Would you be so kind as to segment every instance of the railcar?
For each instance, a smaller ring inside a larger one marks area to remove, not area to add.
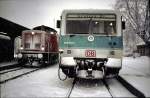
[[[122,33],[122,29],[126,27],[124,27],[124,22],[122,22],[120,13],[116,11],[112,10],[97,10],[91,9],[83,10],[85,9],[81,10],[64,10],[62,13],[61,17],[61,21],[57,20],[57,27],[60,28],[60,41],[59,45],[60,49],[60,56],[59,69],[62,69],[58,72],[62,71],[67,77],[72,78],[97,79],[101,79],[110,77],[114,77],[118,75],[120,70],[122,67],[123,44]],[[60,75],[60,73],[59,76],[61,79]]]
[[[6,34],[8,33],[0,32],[0,62],[9,61],[11,61],[13,58],[13,48],[12,50],[13,44],[11,38]]]
[[[19,63],[20,63],[31,66],[38,66],[50,64],[58,62],[58,36],[56,32],[57,31],[53,29],[45,26],[39,26],[34,28],[32,29],[34,30],[24,30],[22,33],[21,37],[17,37],[15,40],[15,50],[14,54],[15,58],[17,58]]]

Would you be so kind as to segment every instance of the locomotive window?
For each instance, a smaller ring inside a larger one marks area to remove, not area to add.
[[[96,15],[88,14],[69,14],[67,15],[66,26],[66,33],[69,34],[87,34],[91,33],[95,34],[108,35],[112,35],[116,34],[116,15],[112,14],[94,14]]]
[[[36,49],[39,49],[41,44],[40,43],[36,43],[35,46]]]
[[[25,36],[24,37],[25,41],[24,39],[24,45],[25,49],[40,49],[41,43],[41,33],[36,33],[36,32],[33,34],[30,33],[32,32],[28,32],[24,33]]]
[[[25,34],[24,38],[24,42],[25,40],[24,45],[25,49],[29,49],[30,47],[31,39],[31,35],[27,33],[27,35],[25,32],[24,36]]]
[[[28,48],[26,49],[30,48],[30,43],[25,43],[25,48]]]
[[[36,49],[40,49],[41,43],[41,34],[38,34],[38,33],[34,35],[33,38],[33,45],[35,45],[34,48]]]

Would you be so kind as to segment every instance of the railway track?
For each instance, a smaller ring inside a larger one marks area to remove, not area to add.
[[[74,82],[73,80],[72,85],[68,92],[66,97],[68,98],[73,97],[113,97],[111,98],[116,97],[140,97],[145,98],[144,94],[143,93],[139,91],[131,85],[126,82],[127,81],[122,80],[123,78],[122,79],[119,75],[119,77],[113,79],[99,80],[86,80],[74,79]]]
[[[17,68],[3,72],[0,73],[0,84],[6,83],[7,82],[18,78],[26,75],[34,72],[39,70],[41,68],[33,68],[35,69],[31,68],[32,69],[26,68]]]
[[[76,84],[77,79],[75,78],[72,83],[72,84],[71,88],[70,88],[68,93],[66,97],[69,98],[74,88],[75,82]]]
[[[109,86],[106,82],[106,80],[102,80],[103,83],[106,87],[111,97],[113,98],[113,95],[112,94]]]
[[[13,64],[12,64],[5,66],[0,66],[0,71],[3,71],[11,69],[18,68],[19,66],[19,64],[17,63]]]
[[[111,96],[107,89],[101,80],[91,80],[77,79],[75,82],[73,81],[71,89],[70,89],[68,94],[67,96],[68,98],[75,97],[111,97]]]
[[[24,68],[20,67],[19,68],[15,68],[9,69],[2,71],[0,71],[0,75],[3,74],[8,73],[14,71],[20,70]]]
[[[134,95],[139,98],[145,98],[145,95],[140,91],[133,86],[120,76],[118,76],[117,79],[120,83],[122,83],[123,86],[127,88],[125,89],[127,89]]]

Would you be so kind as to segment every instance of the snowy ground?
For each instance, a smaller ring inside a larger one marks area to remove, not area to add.
[[[143,75],[141,76],[145,75],[143,76],[149,76],[150,74],[150,58],[145,56],[141,56],[143,57],[135,57],[137,58],[129,57],[124,57],[123,59],[123,63],[122,67],[121,74],[126,74],[129,75],[127,74],[132,75],[130,74],[135,75]]]
[[[85,98],[89,97],[93,98],[97,97],[95,98],[100,97],[113,97],[111,96],[116,97],[136,97],[128,91],[120,82],[115,79],[107,79],[106,81],[109,86],[109,92],[108,89],[104,83],[105,82],[100,81],[102,80],[96,81],[97,80],[93,81],[95,80],[87,81],[89,80],[85,81],[78,81],[75,85],[73,90],[70,96],[73,97],[85,97]]]
[[[96,83],[89,81],[80,81],[82,82],[77,82],[75,85],[73,90],[70,96],[71,97],[80,97],[78,98],[82,97],[86,97],[84,98],[89,97],[93,97],[91,98],[96,97],[111,97],[111,96],[107,89],[103,83],[104,82],[100,81],[98,83],[94,82]]]
[[[141,57],[134,58],[130,57],[124,57],[123,62],[122,70],[120,71],[120,75],[124,78],[131,84],[135,87],[142,92],[143,92],[146,97],[150,97],[150,92],[149,94],[150,88],[150,83],[149,85],[150,81],[150,58],[145,56],[143,56]]]
[[[63,97],[67,95],[68,91],[69,90],[71,86],[72,80],[69,79],[65,81],[61,81],[58,79],[57,72],[58,66],[56,65],[54,65],[48,68],[37,71],[22,77],[8,82],[6,84],[2,84],[1,87],[1,97],[15,97],[19,98],[26,97],[58,97]]]
[[[17,98],[24,97],[22,98],[31,97],[66,97],[68,94],[68,92],[72,85],[73,79],[68,79],[64,81],[62,81],[58,79],[58,63],[57,65],[53,65],[47,68],[39,70],[30,74],[26,75],[21,78],[19,78],[15,79],[3,84],[1,84],[1,97],[13,97]],[[127,81],[131,83],[137,88],[141,91],[148,97],[150,97],[150,92],[149,94],[150,87],[149,82],[150,84],[150,58],[146,57],[138,57],[134,59],[135,58],[129,57],[125,57],[123,60],[123,66],[121,72],[120,70],[120,74],[123,78],[127,79]],[[81,93],[86,96],[92,94],[100,94],[101,96],[105,96],[109,97],[108,93],[105,92],[105,88],[106,89],[100,82],[99,86],[100,85],[99,87],[85,87],[84,85],[78,86],[74,89],[77,89],[71,93],[73,94],[70,96],[80,96]],[[111,88],[112,90],[113,91],[113,89],[117,88],[115,80],[109,80],[108,83],[113,84]],[[117,92],[125,90],[122,88],[115,92],[113,92],[116,95],[121,96],[122,94]],[[94,95],[97,96],[99,95]]]

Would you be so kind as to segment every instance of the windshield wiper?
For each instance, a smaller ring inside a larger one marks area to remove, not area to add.
[[[87,33],[92,34],[92,18],[90,18],[88,28],[89,26],[89,32]]]

